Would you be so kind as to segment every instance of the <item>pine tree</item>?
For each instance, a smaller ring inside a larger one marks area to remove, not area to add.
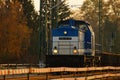
[[[62,20],[64,20],[70,17],[70,13],[71,14],[69,6],[66,4],[66,0],[62,1],[63,0],[53,0],[52,5],[53,8],[50,10],[52,10],[51,14],[52,13],[51,15],[52,19],[51,18],[52,22],[52,27],[55,28],[56,27],[58,22]]]
[[[39,35],[38,37],[39,33],[38,31],[39,27],[38,29],[39,25],[39,17],[38,12],[35,11],[34,5],[32,0],[19,0],[22,5],[24,14],[27,20],[27,23],[28,27],[32,29],[32,32],[30,40],[30,44],[29,53],[31,53],[32,56],[37,56],[38,46],[39,45],[38,42]]]
[[[19,2],[21,2],[23,9],[24,14],[27,19],[27,25],[34,30],[37,30],[38,26],[37,28],[38,24],[38,13],[35,11],[33,1],[31,0],[19,0]]]

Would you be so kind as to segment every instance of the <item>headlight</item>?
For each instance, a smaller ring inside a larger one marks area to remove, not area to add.
[[[78,52],[75,46],[73,52],[75,54]]]
[[[58,52],[57,48],[56,50],[55,48],[53,51],[54,54],[57,54]]]
[[[77,52],[77,50],[73,50],[73,53],[76,54]]]
[[[65,36],[67,33],[67,31],[64,31]]]
[[[57,47],[54,47],[53,53],[56,54],[58,53]]]

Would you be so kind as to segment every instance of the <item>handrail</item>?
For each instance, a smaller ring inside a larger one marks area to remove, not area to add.
[[[115,74],[107,73],[109,74],[96,75],[84,77],[71,78],[65,78],[53,79],[49,79],[52,80],[90,80],[103,78],[109,77],[113,77],[120,76],[120,73],[116,74]]]
[[[17,74],[21,74],[34,73],[45,73],[58,72],[79,72],[92,71],[97,71],[110,70],[114,70],[119,71],[120,69],[120,67],[117,67],[108,66],[104,67],[92,67],[78,68],[62,67],[52,68],[30,68],[16,69],[0,69],[0,75],[4,75]]]
[[[71,78],[67,78],[69,77],[65,78],[62,77],[58,79],[48,79],[51,80],[91,80],[99,78],[112,77],[120,76],[120,72],[119,74],[120,70],[120,67],[116,67],[108,66],[105,67],[89,67],[79,68],[65,67],[58,67],[52,68],[54,67],[50,68],[34,68],[32,67],[20,69],[0,69],[0,76],[4,76],[4,80],[5,78],[5,76],[10,75],[17,75],[24,74],[28,74],[28,80],[29,78],[29,74],[37,74],[41,73],[39,74],[44,74],[46,75],[46,79],[47,79],[47,75],[48,73],[61,72],[71,72],[75,73],[78,72],[82,72],[84,73],[85,71],[85,76],[87,72],[89,73],[90,71],[93,72],[91,71],[95,72],[93,71],[97,72],[95,71],[102,72],[99,74],[94,74],[92,77],[91,75],[80,77],[75,77],[75,76]],[[101,73],[103,72],[105,72],[105,73]],[[114,72],[111,72],[112,71]]]

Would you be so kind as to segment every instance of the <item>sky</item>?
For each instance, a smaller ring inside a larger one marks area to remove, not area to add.
[[[70,5],[70,8],[74,8],[75,9],[81,6],[84,0],[67,0],[68,5]],[[39,6],[40,2],[39,1],[41,0],[33,0],[34,2],[35,8],[38,12],[39,10]]]

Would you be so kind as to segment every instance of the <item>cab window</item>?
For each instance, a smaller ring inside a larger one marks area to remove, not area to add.
[[[79,25],[79,30],[85,32],[87,29],[88,31],[87,25]]]

